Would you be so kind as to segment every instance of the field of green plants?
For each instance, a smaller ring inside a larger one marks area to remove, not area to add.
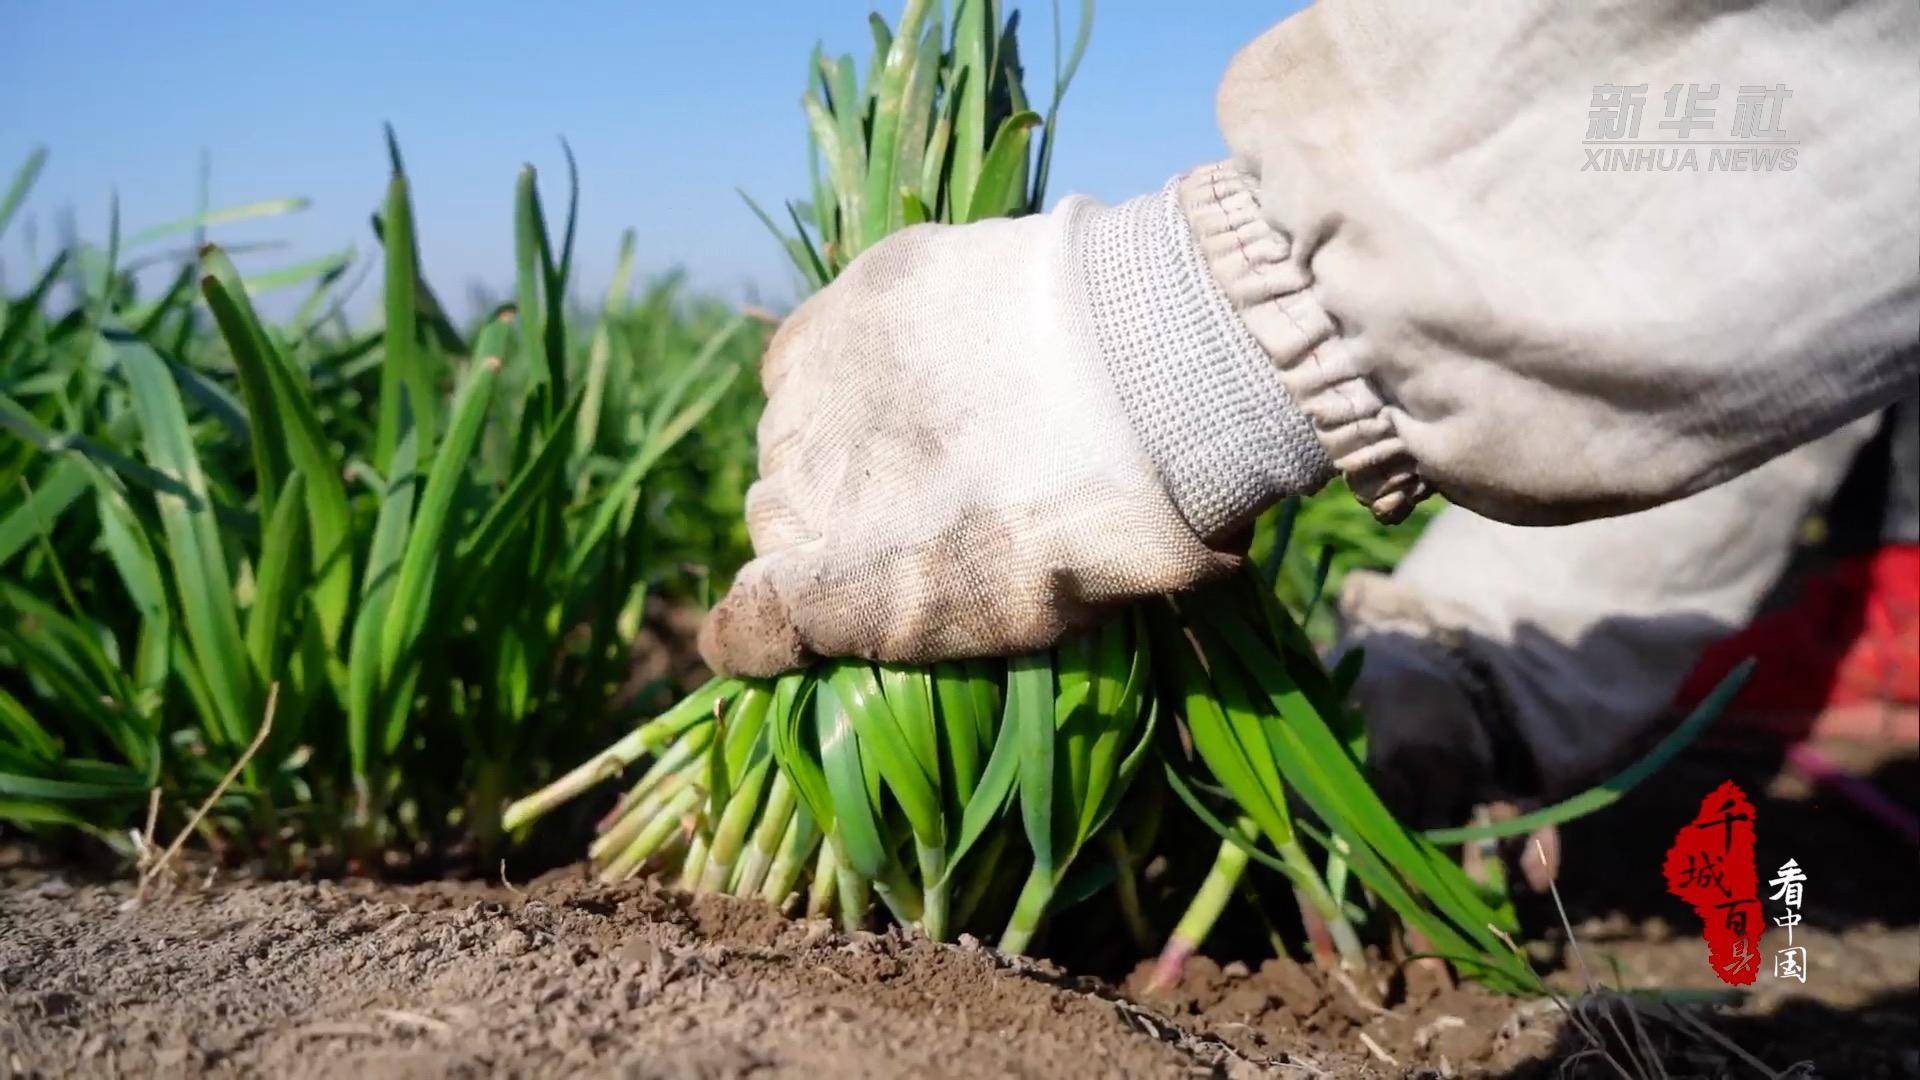
[[[228,862],[282,874],[484,872],[509,850],[590,856],[603,877],[665,874],[687,887],[759,897],[858,925],[886,916],[945,939],[969,929],[1017,952],[1064,906],[1098,901],[1177,966],[1255,878],[1295,929],[1279,933],[1334,966],[1399,932],[1500,987],[1528,985],[1500,882],[1469,879],[1455,855],[1467,833],[1425,837],[1401,826],[1365,781],[1364,727],[1344,700],[1361,657],[1329,672],[1319,657],[1336,632],[1327,598],[1350,569],[1393,564],[1418,528],[1382,529],[1338,487],[1263,516],[1242,577],[1190,595],[1146,602],[1044,654],[913,668],[835,661],[772,681],[636,679],[669,630],[661,609],[699,610],[749,554],[741,519],[760,398],[753,372],[772,320],[689,292],[672,276],[643,281],[630,231],[606,294],[590,301],[569,287],[577,245],[616,241],[575,235],[582,176],[513,178],[511,301],[464,319],[451,316],[416,250],[413,187],[392,131],[388,190],[369,194],[383,280],[379,320],[363,326],[346,316],[358,268],[338,257],[245,276],[216,241],[222,224],[298,212],[298,198],[199,210],[173,223],[129,225],[44,258],[0,305],[0,819],[55,844],[79,839],[145,866],[172,836]],[[874,17],[871,58],[811,56],[802,103],[815,154],[807,196],[758,213],[813,288],[897,228],[1041,210],[1061,104],[1091,30],[1091,6],[1055,41],[1052,85],[1030,92],[1015,23],[990,2],[909,0],[896,26]],[[1139,899],[1144,868],[1176,829],[1217,842],[1218,856],[1179,888],[1181,918],[1157,923]],[[35,150],[0,197],[2,239],[46,158]],[[614,809],[591,831],[583,794],[631,769]],[[263,321],[253,298],[290,289],[302,298],[290,319]]]
[[[385,269],[384,320],[364,329],[343,315],[351,268],[333,259],[246,279],[217,244],[192,243],[227,222],[297,211],[293,198],[197,213],[181,221],[123,231],[54,254],[23,294],[7,298],[0,338],[0,472],[0,624],[0,817],[31,828],[75,827],[124,850],[152,812],[165,836],[235,773],[196,830],[204,845],[284,871],[403,863],[499,847],[499,805],[618,725],[622,708],[658,704],[665,688],[626,686],[648,604],[693,603],[746,555],[740,500],[752,470],[757,393],[750,371],[767,329],[760,321],[684,292],[671,276],[636,288],[631,233],[605,299],[589,308],[569,296],[577,177],[551,221],[532,169],[501,182],[515,186],[513,301],[460,326],[448,317],[415,250],[410,184],[391,136],[392,178],[374,220]],[[306,293],[292,320],[266,325],[250,297],[274,289]],[[17,170],[0,209],[4,231],[45,160],[40,150]],[[154,296],[137,295],[134,270],[167,262],[172,280]]]

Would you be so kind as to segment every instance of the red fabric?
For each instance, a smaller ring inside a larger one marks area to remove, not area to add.
[[[1743,631],[1706,651],[1675,702],[1682,709],[1696,705],[1734,665],[1749,655],[1759,659],[1755,674],[1721,722],[1724,727],[1767,731],[1794,738],[1820,734],[1912,740],[1920,736],[1920,600],[1920,545],[1898,545],[1840,562],[1808,579],[1796,604],[1762,615]]]

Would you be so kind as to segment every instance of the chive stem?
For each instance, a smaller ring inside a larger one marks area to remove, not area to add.
[[[1000,937],[999,948],[1006,953],[1023,953],[1037,934],[1057,885],[1053,875],[1036,866],[1029,874],[1017,900],[1008,924]]]
[[[700,891],[702,874],[708,860],[709,844],[709,837],[706,831],[696,827],[692,834],[687,852],[681,864],[679,876],[676,883],[677,887],[683,891],[692,892]]]
[[[1247,851],[1232,840],[1223,840],[1213,865],[1162,950],[1149,985],[1150,992],[1164,991],[1177,983],[1186,961],[1196,952],[1220,917],[1249,861]],[[1251,818],[1242,816],[1235,821],[1234,827],[1240,835],[1250,841],[1257,835],[1257,827]]]
[[[502,827],[510,832],[578,796],[604,780],[617,775],[644,754],[658,750],[695,725],[709,721],[713,703],[727,693],[738,689],[739,684],[733,680],[715,679],[659,717],[640,726],[609,748],[572,770],[550,785],[508,806],[502,818]]]
[[[764,760],[747,772],[730,797],[715,829],[707,855],[707,863],[699,878],[699,892],[727,892],[750,826],[760,808],[770,761]]]
[[[827,837],[819,846],[812,882],[809,890],[805,911],[807,918],[822,918],[832,914],[837,893],[840,863],[837,846]]]
[[[830,834],[826,840],[826,848],[834,854],[832,862],[837,893],[836,899],[841,925],[850,934],[863,928],[871,897],[871,886],[869,881],[852,867],[838,850],[838,842]]]
[[[631,877],[644,862],[664,845],[681,826],[683,816],[692,810],[704,795],[697,787],[689,783],[671,797],[629,846],[625,849],[602,870],[600,876],[602,881],[617,882]]]
[[[922,843],[915,840],[921,880],[925,884],[919,923],[923,932],[934,941],[946,941],[950,930],[948,923],[950,884],[946,879],[946,858],[943,846]]]
[[[791,817],[779,848],[760,891],[763,901],[784,909],[804,873],[808,862],[816,849],[822,847],[820,834],[809,812],[800,806]]]
[[[1339,955],[1341,965],[1351,970],[1359,970],[1365,967],[1365,955],[1356,933],[1296,837],[1279,849],[1282,860],[1297,871],[1294,877],[1296,892],[1301,893],[1303,922],[1312,941],[1315,931],[1311,920],[1318,919]],[[1316,942],[1316,956],[1323,956],[1323,948]]]
[[[778,853],[786,833],[791,825],[798,793],[782,770],[775,769],[765,804],[729,891],[735,896],[750,896],[758,893]]]

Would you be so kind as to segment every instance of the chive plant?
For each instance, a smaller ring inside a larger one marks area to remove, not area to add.
[[[465,334],[452,325],[419,264],[409,179],[390,134],[391,180],[374,225],[384,264],[383,326],[357,332],[342,315],[351,251],[286,271],[244,277],[220,247],[188,248],[164,293],[145,301],[135,291],[153,245],[232,220],[298,210],[292,200],[208,212],[122,240],[116,214],[105,249],[77,244],[54,258],[0,318],[0,618],[0,819],[27,826],[73,825],[120,843],[159,790],[163,825],[185,817],[253,743],[271,686],[280,687],[272,730],[201,827],[209,843],[289,869],[352,858],[371,870],[394,856],[493,847],[506,794],[539,781],[542,761],[574,759],[601,736],[605,704],[624,680],[646,590],[664,575],[647,545],[654,516],[641,488],[680,442],[724,400],[736,408],[757,332],[737,313],[693,323],[670,302],[627,308],[633,251],[629,233],[606,309],[583,335],[565,307],[574,246],[574,196],[557,237],[550,231],[532,168],[515,185],[516,295]],[[291,322],[269,326],[252,306],[259,291],[292,284],[311,290]],[[0,199],[0,233],[22,203],[44,156],[35,154]]]
[[[1482,892],[1437,845],[1401,827],[1363,777],[1356,718],[1276,590],[1283,578],[1249,571],[1244,578],[1184,595],[1141,602],[1094,630],[1032,655],[908,666],[835,659],[773,680],[717,679],[506,813],[513,828],[650,759],[603,822],[588,851],[605,879],[666,873],[687,887],[757,897],[862,926],[874,907],[941,940],[971,930],[1014,952],[1030,948],[1050,911],[1098,893],[1110,896],[1138,938],[1152,935],[1136,881],[1158,835],[1162,792],[1171,791],[1223,838],[1220,857],[1167,948],[1173,959],[1199,945],[1252,861],[1278,872],[1297,898],[1310,935],[1326,963],[1360,964],[1366,904],[1389,908],[1439,950],[1491,982],[1518,987],[1522,970],[1499,936],[1515,929],[1510,908]],[[1041,209],[1059,104],[1087,43],[1091,5],[1083,5],[1075,41],[1060,55],[1044,117],[1028,107],[1014,16],[1004,19],[993,0],[959,0],[950,17],[932,0],[910,0],[897,27],[872,17],[873,56],[861,81],[852,58],[812,54],[802,103],[812,139],[812,198],[784,206],[789,233],[755,205],[809,284],[822,287],[863,250],[901,227],[925,221],[959,223]],[[1279,568],[1294,504],[1262,523],[1262,556]]]
[[[1648,758],[1590,793],[1495,827],[1409,833],[1366,785],[1361,727],[1344,701],[1355,663],[1327,672],[1302,629],[1347,551],[1392,558],[1350,512],[1292,500],[1261,520],[1242,579],[1134,605],[1098,628],[1033,655],[907,667],[838,659],[773,680],[714,679],[499,816],[503,792],[534,787],[546,760],[580,760],[623,682],[650,596],[675,587],[688,560],[738,565],[756,402],[740,373],[758,351],[757,331],[737,314],[682,304],[671,280],[627,304],[634,252],[630,232],[598,318],[567,311],[577,183],[556,243],[530,167],[514,187],[515,292],[463,334],[426,280],[415,243],[410,182],[390,135],[391,182],[374,226],[385,274],[381,328],[356,331],[343,316],[355,251],[249,276],[198,235],[225,222],[298,211],[299,199],[209,210],[122,238],[115,213],[106,246],[69,245],[0,302],[0,589],[0,820],[33,829],[77,828],[119,845],[157,791],[162,821],[180,820],[240,765],[200,830],[210,844],[287,869],[499,840],[608,779],[634,772],[588,850],[603,877],[669,873],[684,887],[758,897],[862,926],[877,908],[940,939],[970,930],[1019,951],[1068,903],[1110,901],[1143,949],[1160,936],[1140,890],[1175,800],[1221,842],[1162,956],[1171,965],[1200,944],[1234,895],[1292,895],[1315,956],[1352,965],[1390,911],[1430,947],[1498,986],[1533,986],[1504,940],[1512,914],[1442,850],[1590,812],[1641,780],[1707,724],[1739,686],[1739,672]],[[814,148],[811,199],[784,205],[789,233],[756,206],[814,288],[891,231],[922,221],[959,223],[1041,209],[1060,102],[1088,41],[1088,4],[1040,114],[1026,97],[1015,19],[988,0],[911,0],[897,28],[872,18],[873,52],[863,83],[851,57],[812,56],[803,103]],[[251,297],[288,286],[308,289],[291,320],[263,322]],[[3,238],[45,158],[34,153],[0,197]],[[138,295],[140,270],[175,266],[153,298]],[[270,697],[279,705],[264,745],[249,757]],[[184,254],[153,250],[192,234]]]

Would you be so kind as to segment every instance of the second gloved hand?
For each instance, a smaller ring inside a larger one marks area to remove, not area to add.
[[[1307,421],[1291,406],[1272,365],[1216,287],[1196,250],[1171,186],[1112,209],[1074,198],[1044,217],[909,229],[875,246],[791,315],[770,346],[761,373],[769,401],[759,429],[760,478],[747,495],[748,524],[756,553],[701,630],[701,651],[717,671],[758,676],[795,668],[818,656],[850,655],[906,662],[1037,649],[1126,599],[1182,588],[1231,569],[1236,559],[1222,550],[1262,507],[1284,494],[1318,487],[1332,471]]]

